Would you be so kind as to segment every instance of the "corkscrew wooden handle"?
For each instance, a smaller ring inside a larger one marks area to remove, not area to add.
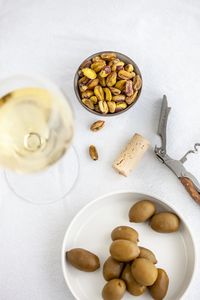
[[[193,183],[189,178],[185,177],[181,177],[180,180],[182,184],[183,184],[187,191],[196,202],[200,205],[200,194],[196,189]]]

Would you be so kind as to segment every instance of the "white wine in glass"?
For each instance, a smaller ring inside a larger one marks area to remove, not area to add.
[[[53,164],[64,155],[70,146],[73,138],[74,126],[72,111],[64,95],[58,87],[45,79],[34,79],[30,77],[22,76],[15,76],[0,83],[0,165],[5,168],[22,174],[6,171],[6,178],[12,190],[20,197],[36,203],[43,203],[56,201],[63,196],[70,190],[74,180],[71,176],[77,177],[77,169],[76,154],[71,152],[70,156],[66,161],[62,160],[64,166]],[[65,176],[64,181],[59,177]],[[46,170],[42,172],[36,172],[36,171]],[[53,166],[47,169],[51,164]],[[59,168],[61,173],[63,174],[59,174]],[[66,169],[63,173],[64,168]]]

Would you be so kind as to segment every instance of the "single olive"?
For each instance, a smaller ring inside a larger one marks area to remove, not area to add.
[[[154,254],[151,250],[148,249],[143,247],[139,247],[140,251],[140,253],[138,257],[139,258],[145,258],[153,262],[153,264],[156,264],[157,262],[157,260]]]
[[[133,276],[136,281],[142,285],[147,286],[151,286],[156,281],[158,273],[157,269],[153,263],[149,260],[144,258],[138,258],[134,260],[131,266],[131,271]]]
[[[169,279],[167,273],[166,274],[165,270],[158,268],[158,275],[156,280],[153,285],[149,287],[149,290],[151,295],[153,299],[158,300],[162,300],[166,296],[169,284]]]
[[[135,296],[137,296],[141,295],[145,292],[146,288],[145,286],[140,284],[136,282],[131,272],[131,266],[128,264],[127,264],[123,271],[121,278],[123,279],[126,284],[127,291],[131,294]]]
[[[122,270],[125,264],[115,260],[110,256],[105,262],[103,266],[103,275],[105,280],[108,281],[117,278],[119,278],[121,274]]]
[[[119,226],[114,229],[111,234],[111,237],[113,241],[115,240],[122,239],[129,240],[135,243],[139,242],[138,241],[138,235],[137,231],[132,228],[128,226]]]
[[[72,265],[76,268],[82,271],[88,272],[92,272],[96,270],[100,267],[100,262],[98,257],[94,254],[84,249],[80,248],[75,248],[66,252],[66,260]]]
[[[180,225],[180,221],[178,217],[178,216],[173,213],[169,212],[162,212],[154,215],[150,221],[150,225],[152,228],[154,230],[161,233],[170,233],[178,231]]]
[[[124,295],[126,290],[126,286],[123,280],[119,279],[112,279],[111,281],[107,282],[103,289],[102,294],[103,299],[106,300],[121,300]]]
[[[129,218],[130,222],[133,222],[138,223],[147,221],[155,212],[156,210],[156,208],[153,202],[149,200],[142,200],[134,204],[131,208],[129,212]]]
[[[110,247],[110,252],[112,257],[116,260],[122,262],[127,262],[131,261],[137,257],[139,257],[138,256],[140,252],[139,247],[134,243],[128,240],[124,240],[120,239],[122,240],[117,240],[113,241]]]

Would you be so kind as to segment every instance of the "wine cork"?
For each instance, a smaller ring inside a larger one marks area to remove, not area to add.
[[[126,176],[128,176],[130,173],[136,166],[142,158],[144,154],[147,150],[150,144],[149,141],[140,135],[136,133],[129,142],[125,148],[120,154],[114,162],[112,166],[119,174]]]

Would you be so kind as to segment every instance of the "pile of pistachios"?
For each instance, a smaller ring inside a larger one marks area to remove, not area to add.
[[[78,72],[79,77],[78,82],[79,93],[83,104],[88,108],[102,114],[112,114],[123,110],[136,101],[139,91],[142,86],[142,80],[139,74],[138,75],[132,64],[127,64],[123,61],[119,59],[115,53],[109,53],[107,52],[96,56],[91,59],[87,59],[82,63]]]

